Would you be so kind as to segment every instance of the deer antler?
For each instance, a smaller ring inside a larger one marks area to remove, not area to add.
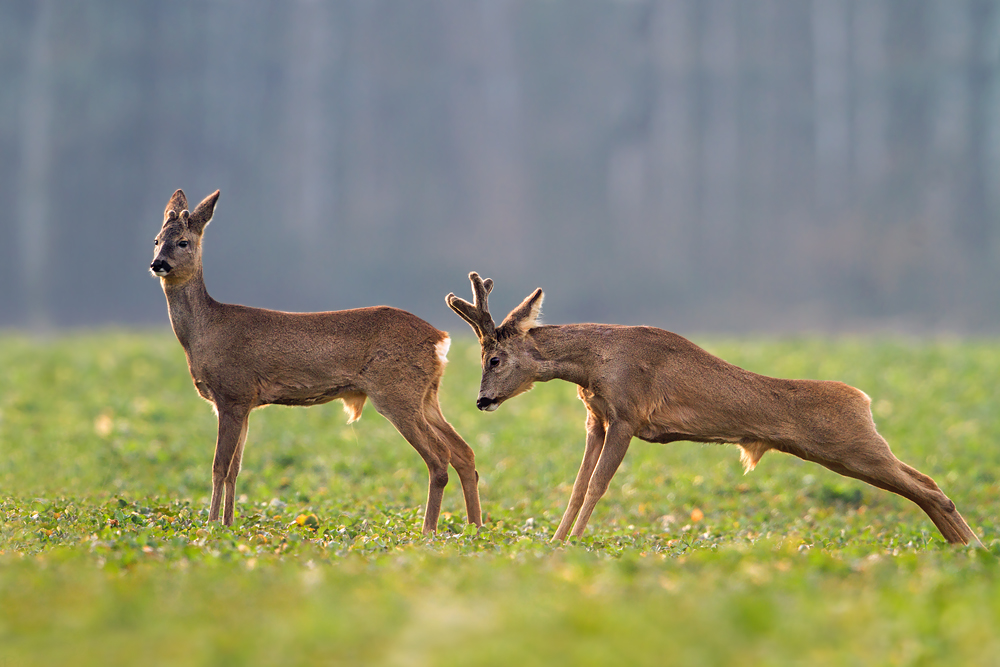
[[[488,308],[488,296],[493,287],[492,279],[483,280],[476,272],[470,272],[469,277],[472,287],[474,300],[471,304],[467,301],[458,297],[453,293],[447,294],[446,301],[450,308],[454,311],[471,326],[476,333],[481,343],[485,340],[495,337],[496,326]]]

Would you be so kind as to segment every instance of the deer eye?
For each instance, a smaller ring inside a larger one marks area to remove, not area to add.
[[[178,242],[178,246],[182,248],[186,248],[189,244],[187,240],[182,240]]]
[[[154,239],[154,246],[158,246],[159,244],[159,239]]]
[[[500,359],[497,355],[489,359],[489,364],[490,368],[494,368],[498,366],[500,363]]]

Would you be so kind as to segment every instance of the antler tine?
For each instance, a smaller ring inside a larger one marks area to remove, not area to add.
[[[494,336],[496,327],[488,308],[488,295],[494,286],[491,279],[482,280],[477,273],[471,272],[469,276],[473,292],[473,304],[450,293],[445,300],[451,308],[471,326],[481,341]]]
[[[483,280],[476,272],[470,272],[469,279],[472,284],[474,299],[473,304],[476,309],[486,316],[493,322],[489,312],[488,303],[488,296],[493,287],[493,283],[492,279]]]

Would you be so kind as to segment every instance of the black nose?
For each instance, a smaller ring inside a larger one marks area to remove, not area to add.
[[[171,269],[169,263],[162,259],[158,259],[153,261],[150,265],[150,269],[153,273],[158,274],[164,274],[168,273]]]
[[[497,400],[484,397],[480,397],[477,401],[476,405],[479,410],[484,410],[491,405]]]

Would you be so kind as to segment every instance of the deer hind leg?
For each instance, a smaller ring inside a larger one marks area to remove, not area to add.
[[[232,525],[234,514],[236,479],[240,470],[243,448],[247,433],[249,412],[249,408],[219,407],[218,413],[219,429],[213,467],[213,488],[209,520],[214,521],[219,519],[220,509],[223,510],[223,525]]]
[[[607,427],[602,448],[592,475],[589,481],[583,503],[573,528],[571,535],[577,537],[582,536],[591,515],[597,503],[606,492],[614,475],[621,463],[627,451],[633,432],[631,426],[623,422],[614,422]]]
[[[941,490],[931,477],[920,472],[896,458],[883,438],[873,431],[861,445],[854,444],[850,447],[838,447],[809,458],[838,473],[864,481],[872,485],[897,494],[914,502],[926,513],[949,543],[966,544],[972,542],[981,546],[979,540],[958,511],[955,505]]]
[[[945,537],[950,543],[971,544],[983,547],[979,539],[971,529],[954,504],[938,487],[933,479],[902,462],[897,460],[898,465],[908,477],[914,480],[915,484],[928,490],[930,494],[937,497],[936,501],[925,504],[911,498],[915,502],[926,512]]]
[[[482,526],[481,509],[478,486],[479,476],[475,466],[475,454],[471,448],[444,417],[439,405],[436,390],[429,394],[425,404],[425,416],[439,440],[447,446],[450,451],[450,462],[460,477],[469,523]]]
[[[587,423],[587,434],[585,451],[581,464],[574,482],[572,492],[565,511],[553,537],[553,541],[561,541],[565,539],[578,515],[586,494],[588,486],[602,452],[606,433],[603,423],[592,414],[588,412]]]
[[[422,530],[424,534],[436,532],[443,496],[444,489],[448,482],[449,449],[436,437],[433,429],[424,416],[419,406],[412,406],[370,396],[376,409],[385,416],[418,453],[427,465],[429,477],[428,494]]]

